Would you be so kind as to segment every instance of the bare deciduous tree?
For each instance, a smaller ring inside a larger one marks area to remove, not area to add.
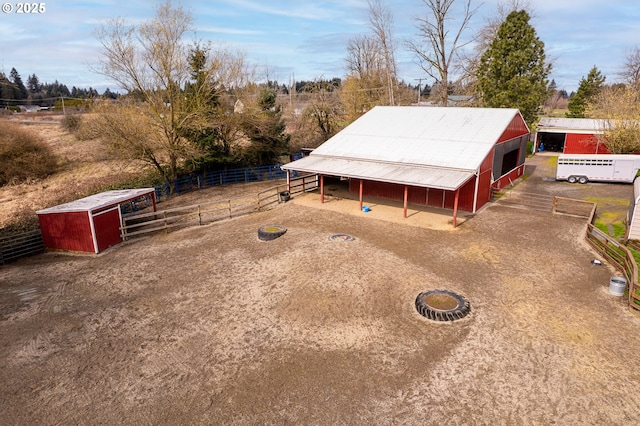
[[[440,101],[443,106],[447,105],[449,80],[458,65],[458,52],[472,41],[463,41],[462,37],[477,9],[471,7],[472,0],[464,0],[464,5],[461,17],[454,33],[448,26],[446,22],[452,20],[452,8],[456,0],[422,0],[428,10],[425,18],[418,18],[418,35],[422,42],[416,43],[412,41],[408,41],[408,48],[416,55],[423,70],[435,80],[435,84],[441,86]]]
[[[192,16],[181,7],[173,8],[169,1],[158,6],[154,18],[139,25],[129,25],[122,19],[112,20],[97,31],[96,36],[101,45],[102,58],[94,70],[115,81],[138,101],[139,105],[122,105],[120,110],[115,109],[108,115],[104,112],[102,125],[106,135],[117,142],[115,146],[126,156],[136,155],[154,165],[165,181],[170,184],[178,175],[180,165],[195,153],[194,146],[185,136],[186,132],[200,130],[212,125],[211,117],[215,110],[215,103],[211,101],[217,85],[226,78],[233,79],[229,70],[224,68],[229,56],[226,52],[213,51],[198,44],[190,48],[183,40],[192,25]],[[129,125],[129,117],[118,117],[112,114],[129,115],[136,111],[136,125]]]
[[[631,50],[627,56],[624,64],[619,74],[627,84],[637,89],[640,89],[640,48],[636,47]]]
[[[380,0],[369,0],[369,19],[370,27],[373,31],[375,39],[378,43],[379,49],[383,59],[384,65],[383,69],[385,74],[388,100],[390,105],[395,105],[395,94],[397,82],[397,69],[395,61],[395,49],[392,34],[393,15],[390,9]]]

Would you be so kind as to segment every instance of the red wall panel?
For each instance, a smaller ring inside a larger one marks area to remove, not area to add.
[[[565,141],[564,152],[566,154],[610,154],[610,152],[603,143],[599,143],[597,136],[590,134],[577,134],[567,133]]]
[[[428,188],[409,186],[408,193],[408,203],[432,207],[453,209],[455,201],[455,191],[447,191],[440,189]],[[404,185],[370,181],[364,181],[363,188],[363,196],[371,196],[404,202]],[[466,211],[473,211],[475,184],[475,178],[473,178],[460,188],[458,203],[458,209]],[[359,179],[350,179],[349,188],[350,193],[359,194]],[[487,186],[486,193],[490,195],[490,181],[486,181]],[[484,202],[488,201],[488,195],[487,198]]]
[[[497,143],[504,142],[530,133],[525,123],[520,114],[517,114],[512,120],[503,133],[497,142]]]
[[[518,167],[494,182],[493,187],[497,189],[500,189],[510,184],[520,177],[521,177],[524,172],[524,165]]]
[[[116,208],[108,211],[99,213],[93,217],[95,233],[96,233],[96,238],[98,245],[98,251],[100,252],[123,241],[120,232],[120,220],[119,209],[117,206]]]
[[[88,212],[65,212],[63,213],[50,213],[38,215],[44,243],[46,248],[52,249],[95,253]]]

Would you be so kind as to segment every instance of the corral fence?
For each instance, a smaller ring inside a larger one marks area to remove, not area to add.
[[[589,245],[623,274],[629,284],[628,291],[628,307],[636,311],[640,311],[640,283],[638,283],[638,266],[629,248],[595,226],[596,208],[596,203],[580,200],[543,194],[536,194],[512,191],[508,191],[497,198],[502,204],[520,206],[536,210],[549,211],[548,205],[553,213],[587,218],[587,225],[585,238]]]
[[[541,194],[518,191],[505,191],[503,192],[498,192],[493,195],[501,204],[503,204],[517,207],[520,206],[539,211],[551,211],[553,208],[554,200],[554,196],[546,194]]]
[[[576,214],[576,211],[587,210],[591,204],[591,213],[586,216],[588,220],[586,232],[586,240],[592,248],[613,265],[621,271],[628,283],[628,307],[635,311],[640,311],[640,285],[638,282],[638,268],[634,256],[627,246],[613,238],[595,226],[596,204],[594,203],[557,197],[559,202],[563,203],[565,208],[572,214],[582,216],[580,213]],[[583,206],[581,210],[580,206],[581,202]]]
[[[286,178],[286,172],[280,168],[280,164],[274,165],[229,169],[184,176],[171,181],[171,184],[165,184],[155,187],[156,197],[159,200],[174,195],[182,194],[209,187],[216,186],[239,183],[247,183],[268,180],[276,180]],[[297,177],[297,172],[293,171],[292,176]],[[173,194],[170,189],[173,185]]]
[[[41,253],[45,251],[41,230],[36,230],[14,235],[0,238],[0,266],[19,259],[25,257]]]
[[[279,203],[288,201],[292,195],[314,190],[318,187],[318,176],[314,174],[291,179],[290,184],[290,192],[286,183],[280,184],[264,190],[252,196],[241,197],[233,199],[221,200],[195,205],[174,208],[160,211],[139,213],[123,216],[121,230],[122,238],[125,239],[160,231],[168,232],[172,229],[206,224],[247,214],[265,209]]]

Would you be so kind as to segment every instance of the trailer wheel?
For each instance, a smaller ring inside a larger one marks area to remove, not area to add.
[[[588,182],[588,178],[585,176],[581,176],[578,178],[578,182],[581,184],[586,184]]]
[[[573,183],[572,184],[577,182],[577,180],[576,176],[572,176],[574,175],[570,176],[569,176],[567,180],[568,180],[569,183]]]

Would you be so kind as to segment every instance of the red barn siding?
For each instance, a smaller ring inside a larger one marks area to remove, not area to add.
[[[119,207],[112,208],[113,209],[98,213],[93,215],[94,226],[99,253],[100,252],[112,246],[122,242],[122,239],[120,231],[120,220]]]
[[[599,143],[596,135],[592,134],[577,134],[567,133],[565,141],[564,152],[566,154],[610,154],[610,152],[603,143]]]
[[[510,184],[520,177],[521,177],[524,172],[525,165],[522,165],[496,180],[493,185],[496,189],[500,189]]]
[[[95,252],[90,223],[89,212],[83,212],[50,213],[38,216],[43,236],[45,247],[53,249],[83,252]]]
[[[455,191],[447,191],[440,189],[409,186],[408,193],[408,203],[425,206],[440,208],[453,209],[455,201]],[[369,196],[382,198],[402,202],[404,201],[404,185],[372,181],[364,181],[363,188],[363,196]],[[475,179],[472,179],[460,188],[458,203],[458,209],[466,211],[473,211],[475,187]],[[350,179],[349,186],[350,193],[355,194],[359,194],[360,179]]]
[[[504,142],[530,133],[525,123],[520,114],[517,114],[512,120],[503,133],[497,142],[497,143]]]

